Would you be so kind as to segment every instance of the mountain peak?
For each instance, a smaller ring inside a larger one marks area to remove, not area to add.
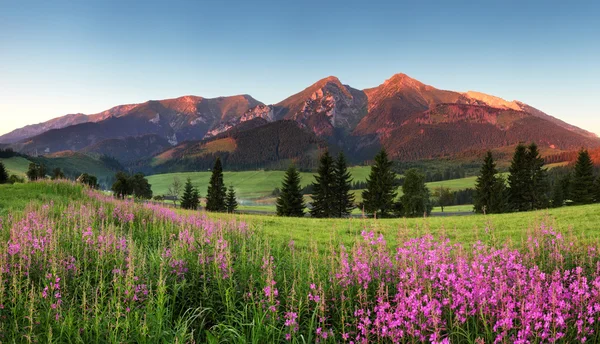
[[[321,79],[312,85],[314,87],[316,87],[321,88],[330,83],[337,84],[335,85],[342,86],[341,82],[340,81],[337,77],[333,76],[328,76],[328,77]]]
[[[385,81],[383,85],[396,85],[401,86],[420,87],[425,86],[424,84],[417,80],[403,73],[399,73],[395,74],[390,78]]]

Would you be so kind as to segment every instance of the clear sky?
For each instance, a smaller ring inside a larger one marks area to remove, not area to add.
[[[90,0],[54,1],[0,0],[0,133],[69,113],[96,113],[115,105],[191,94],[208,97],[246,93],[265,103],[277,102],[328,75],[335,75],[344,83],[360,89],[378,85],[395,73],[402,72],[434,87],[459,91],[475,90],[499,96],[508,100],[518,99],[571,123],[600,134],[600,1],[367,1],[225,1],[94,1]]]

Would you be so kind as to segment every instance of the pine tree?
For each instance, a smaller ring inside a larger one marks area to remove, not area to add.
[[[431,214],[432,206],[430,200],[430,192],[425,183],[425,176],[416,169],[410,169],[405,172],[405,180],[402,186],[403,194],[400,198],[400,203],[403,210],[404,216],[411,217],[417,217]]]
[[[200,209],[200,196],[199,191],[197,187],[195,187],[193,188],[191,204],[191,209],[196,210]]]
[[[596,203],[600,203],[600,176],[599,176],[595,179],[594,186],[594,200]]]
[[[518,211],[523,211],[530,210],[533,199],[530,191],[531,175],[529,166],[527,148],[520,143],[516,148],[509,170],[510,174],[508,178],[509,188],[509,204],[512,209]]]
[[[593,163],[587,150],[582,149],[579,154],[574,170],[571,183],[571,190],[570,199],[576,204],[589,204],[594,202],[594,194],[593,190],[594,186]]]
[[[230,185],[229,189],[228,190],[225,203],[226,203],[226,206],[227,212],[232,213],[237,209],[238,205],[236,198],[236,194],[233,185]]]
[[[498,176],[498,172],[491,152],[489,150],[485,157],[477,180],[474,199],[474,204],[475,212],[480,213],[499,213],[503,212],[505,208],[504,199],[505,191],[504,180]]]
[[[183,196],[182,196],[180,204],[181,208],[186,209],[196,210],[198,201],[196,188],[193,186],[190,178],[187,178],[186,182],[184,186]]]
[[[334,207],[333,217],[345,217],[349,216],[355,207],[354,205],[355,197],[351,190],[352,178],[347,166],[346,158],[342,152],[340,152],[334,166]]]
[[[570,175],[568,174],[558,180],[556,180],[553,188],[551,204],[552,207],[562,207],[565,203],[569,194]]]
[[[327,151],[321,156],[313,187],[312,198],[313,199],[312,206],[310,213],[312,217],[323,218],[332,217],[335,212],[335,207],[334,182],[335,184],[334,173],[333,159]]]
[[[362,192],[364,209],[367,213],[382,217],[388,217],[394,208],[394,200],[397,194],[396,190],[395,179],[396,175],[392,169],[392,161],[389,160],[385,150],[381,150],[375,157],[375,162],[371,169],[370,175],[367,179],[367,185],[366,190]]]
[[[4,184],[8,182],[9,177],[6,169],[3,163],[0,160],[0,184]]]
[[[549,189],[548,175],[547,170],[543,168],[544,163],[544,159],[542,158],[537,146],[535,143],[531,143],[528,149],[527,155],[528,165],[531,180],[529,184],[529,195],[528,197],[531,201],[530,209],[543,209],[548,207],[549,203],[548,191]]]
[[[221,212],[226,211],[225,199],[226,195],[226,188],[224,182],[223,175],[223,171],[221,161],[218,156],[213,167],[212,173],[209,184],[206,197],[207,199],[206,210],[210,211]]]
[[[276,202],[277,216],[285,216],[300,217],[304,216],[304,209],[305,207],[300,185],[300,175],[294,166],[290,166],[286,172],[281,188],[281,193]]]

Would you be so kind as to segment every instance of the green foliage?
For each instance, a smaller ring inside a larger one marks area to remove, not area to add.
[[[77,182],[84,184],[88,186],[93,189],[98,189],[99,187],[98,181],[96,176],[88,174],[89,173],[83,173],[77,178]]]
[[[61,169],[57,167],[53,171],[52,177],[51,178],[52,180],[65,179],[65,175]]]
[[[352,176],[348,169],[346,158],[342,152],[340,152],[334,166],[334,178],[333,191],[334,195],[333,206],[333,211],[332,215],[335,217],[346,217],[350,215],[355,206],[354,204],[355,198],[353,193],[351,193]]]
[[[26,174],[28,178],[30,181],[34,181],[40,179],[45,179],[46,177],[46,172],[47,174],[46,166],[43,164],[39,164],[31,162],[29,166],[28,170]]]
[[[234,213],[238,206],[235,190],[233,186],[234,185],[230,185],[226,198],[225,202],[227,211],[229,213]]]
[[[180,205],[184,209],[197,210],[199,206],[199,194],[197,189],[193,186],[190,178],[188,178],[184,186],[183,194]]]
[[[394,200],[397,196],[395,181],[396,175],[392,169],[393,162],[389,160],[386,150],[381,150],[375,157],[375,162],[371,169],[370,175],[367,179],[367,188],[362,193],[364,209],[368,214],[373,214],[379,217],[388,217],[393,210]]]
[[[303,217],[305,206],[302,193],[301,192],[299,173],[293,165],[291,165],[286,172],[280,189],[281,193],[276,202],[276,210],[278,216]]]
[[[222,212],[227,210],[225,202],[226,194],[226,188],[224,182],[223,175],[223,171],[221,161],[218,156],[213,166],[211,177],[207,191],[207,196],[206,210],[211,211]]]
[[[476,213],[501,213],[505,211],[506,207],[506,193],[505,182],[499,175],[491,152],[488,151],[484,159],[477,181],[474,200],[474,208]]]
[[[333,217],[335,210],[335,197],[334,190],[335,186],[334,165],[333,157],[326,150],[320,159],[318,168],[313,185],[312,202],[312,207],[310,210],[311,217],[322,218]]]
[[[565,203],[568,197],[570,188],[570,183],[571,175],[567,174],[555,182],[552,193],[551,206],[554,207],[562,207]]]
[[[137,173],[130,177],[131,190],[134,197],[141,199],[151,199],[153,194],[151,187],[148,181],[145,177],[143,173]]]
[[[437,197],[437,202],[440,207],[441,207],[441,211],[444,212],[444,207],[450,206],[454,203],[455,197],[454,193],[448,188],[443,186],[440,187],[435,189],[434,192],[434,196]]]
[[[115,180],[111,188],[114,194],[119,197],[124,198],[133,194],[134,198],[143,199],[151,199],[153,194],[151,187],[148,181],[142,173],[136,173],[135,175],[131,176],[124,172],[117,172],[115,175]]]
[[[405,172],[405,180],[402,187],[403,194],[400,198],[401,210],[401,215],[408,217],[417,217],[431,214],[432,206],[430,199],[430,192],[425,183],[425,176],[416,169],[411,169]]]
[[[0,184],[4,184],[8,182],[9,181],[9,177],[5,167],[3,163],[0,160]]]
[[[548,180],[548,175],[547,170],[543,168],[544,164],[544,159],[542,158],[537,146],[535,143],[531,143],[528,149],[527,156],[528,166],[530,173],[531,181],[530,181],[528,190],[530,194],[531,204],[529,210],[536,209],[543,209],[549,207],[549,199],[548,194],[550,186]]]
[[[525,211],[531,209],[532,198],[530,193],[531,173],[529,165],[527,149],[524,145],[520,144],[516,147],[509,170],[510,174],[508,178],[509,190],[509,203],[511,208],[516,211]]]
[[[589,204],[594,202],[594,178],[593,163],[587,150],[581,149],[579,153],[572,178],[571,184],[570,197],[574,204]]]
[[[115,180],[111,188],[113,192],[117,197],[124,198],[127,196],[132,194],[133,190],[132,184],[129,176],[127,173],[120,171],[115,174]]]
[[[8,184],[23,183],[25,182],[24,178],[16,175],[15,174],[11,174],[7,181]]]

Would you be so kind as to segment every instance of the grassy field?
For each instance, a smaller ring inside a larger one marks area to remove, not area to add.
[[[285,171],[266,171],[261,170],[257,171],[224,172],[224,178],[226,185],[232,184],[235,188],[238,197],[242,199],[256,199],[270,196],[275,188],[280,187]],[[167,189],[172,183],[174,178],[179,178],[183,184],[189,176],[193,184],[199,188],[202,196],[206,192],[211,172],[206,172],[192,172],[161,174],[148,176],[148,180],[155,195],[162,195],[167,193]],[[370,167],[366,166],[350,167],[350,170],[355,181],[365,181],[370,171]],[[301,185],[305,186],[313,182],[314,178],[314,173],[310,172],[301,172]]]
[[[260,228],[272,238],[286,241],[293,240],[300,246],[308,246],[312,240],[321,243],[334,239],[350,244],[364,230],[374,229],[389,238],[398,236],[413,237],[429,233],[446,236],[454,242],[471,243],[488,235],[490,231],[499,241],[519,245],[526,240],[529,234],[528,229],[532,229],[542,223],[564,232],[570,232],[579,240],[586,242],[595,242],[600,240],[600,204],[576,206],[530,212],[490,215],[452,216],[438,216],[426,218],[376,219],[378,220],[359,218],[343,219],[285,218],[269,215],[242,214],[238,215],[208,213],[210,217],[217,219],[238,219],[251,223]],[[471,211],[473,206],[446,207],[445,211]]]
[[[0,160],[5,166],[9,175],[14,174],[25,178],[27,172],[30,161],[22,157],[12,157],[10,158],[0,158]]]
[[[441,343],[544,342],[541,338],[566,342],[600,342],[600,323],[593,321],[582,323],[579,318],[598,319],[600,247],[598,243],[599,204],[528,213],[415,219],[320,219],[221,214],[174,210],[154,205],[119,200],[71,183],[47,181],[0,187],[0,313],[0,334],[0,342],[73,343],[312,343],[369,342]],[[511,326],[496,326],[508,319]]]

